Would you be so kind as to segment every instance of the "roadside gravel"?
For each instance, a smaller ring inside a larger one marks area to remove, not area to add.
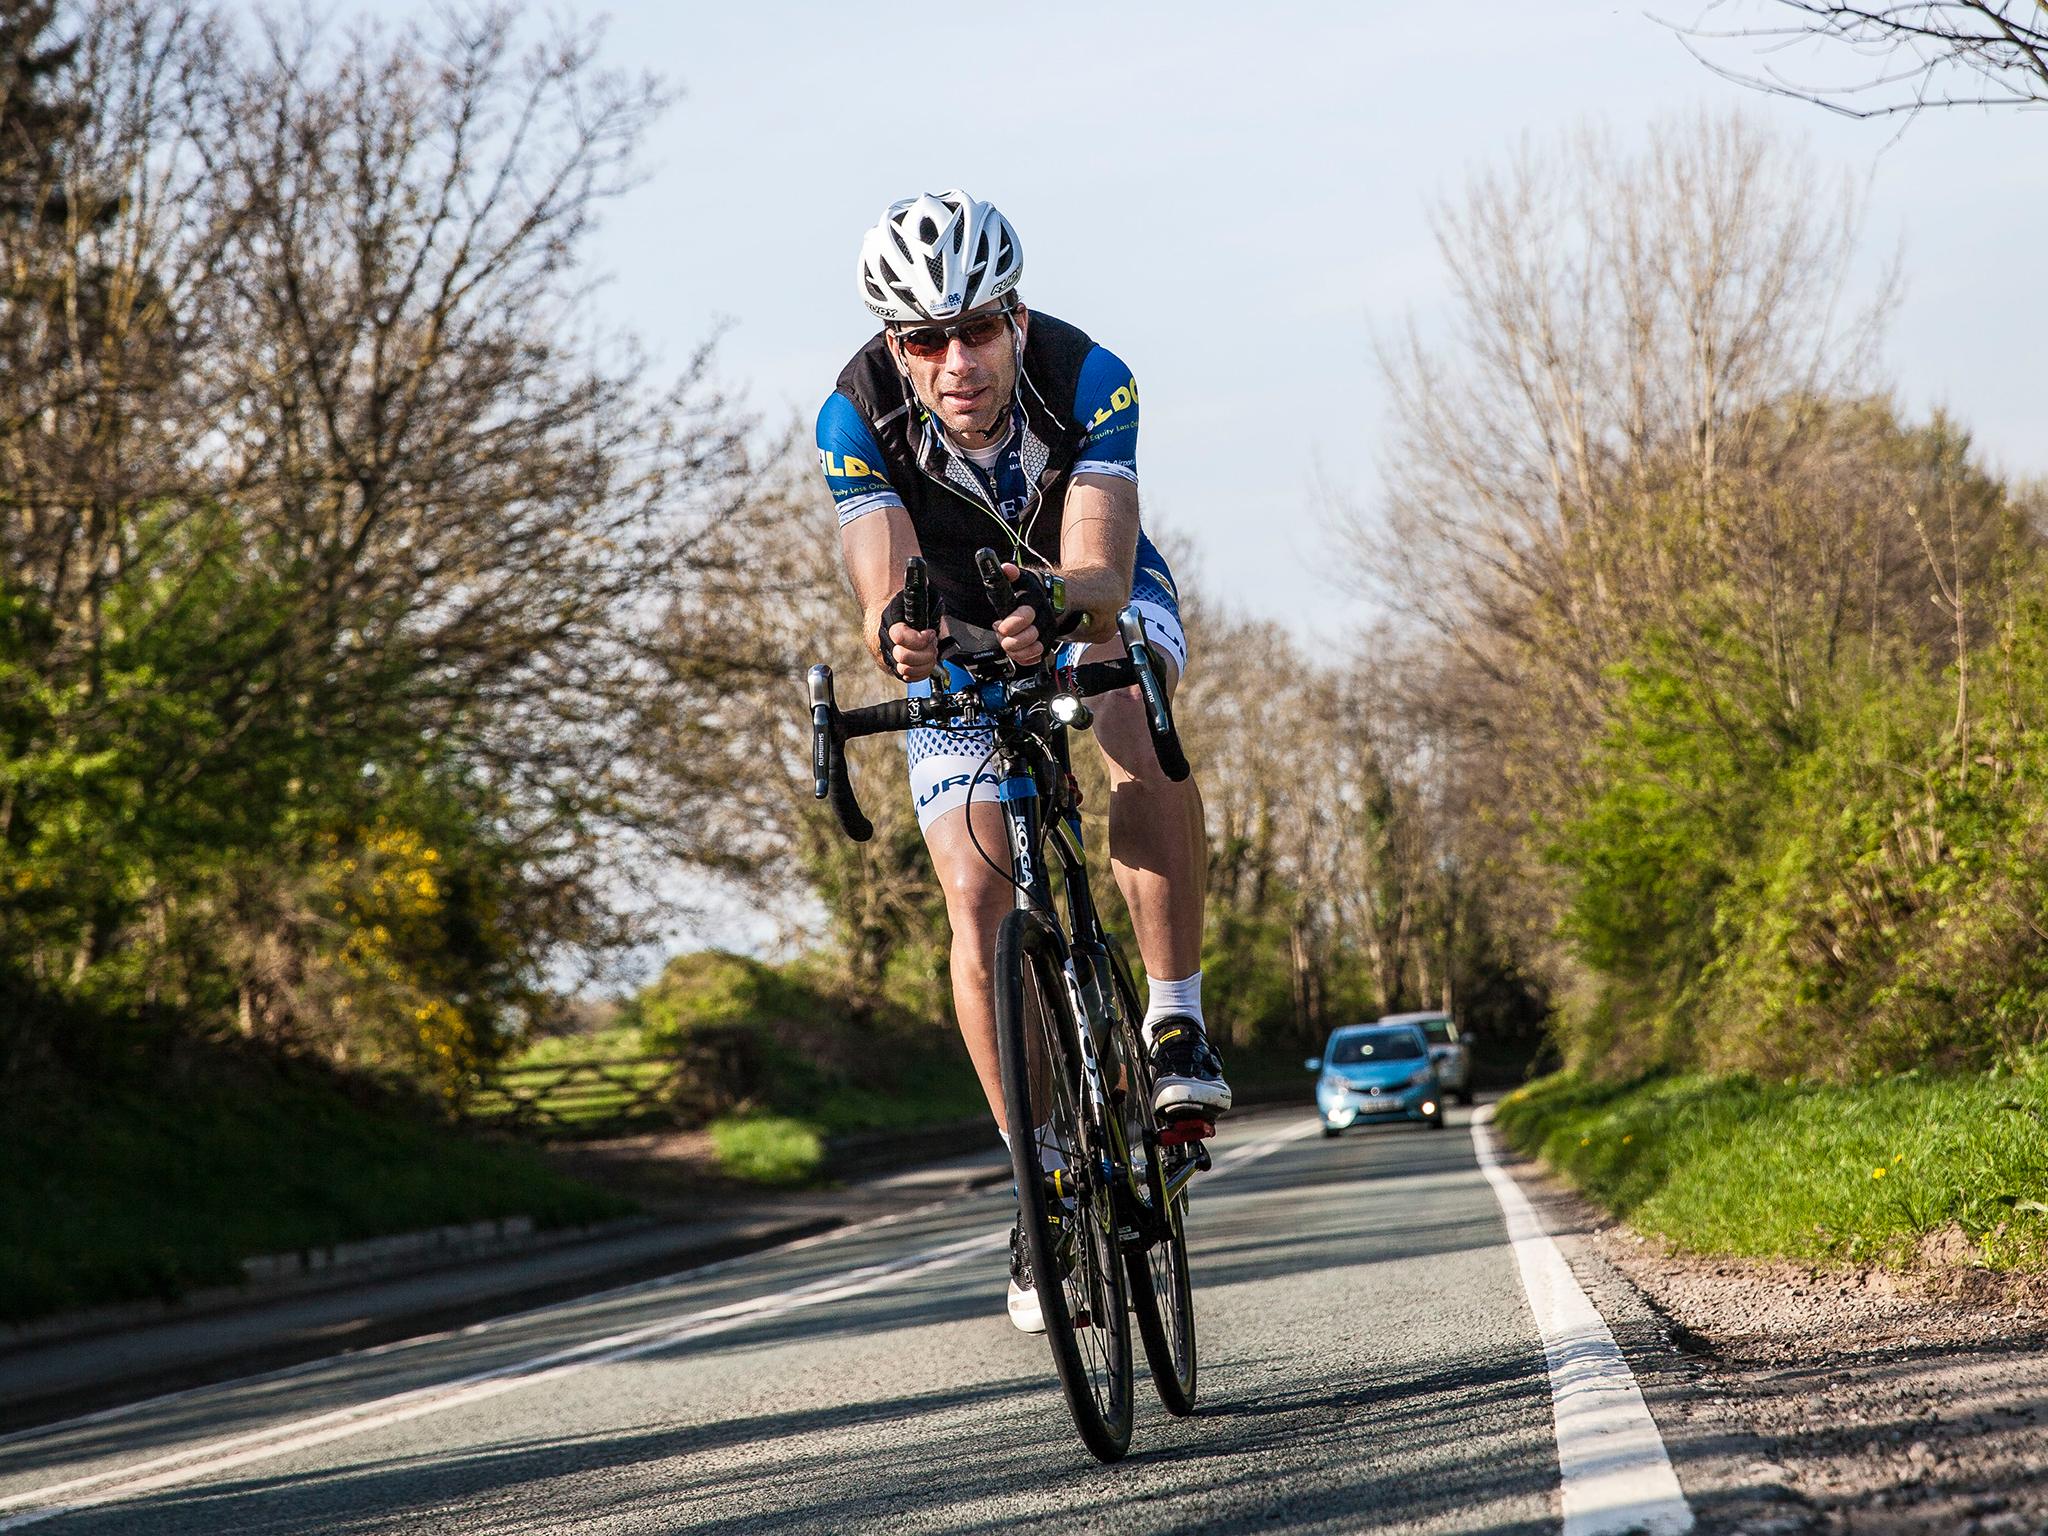
[[[1627,1351],[1705,1532],[1776,1536],[1808,1532],[1883,1536],[1922,1531],[1977,1536],[2048,1536],[2048,1276],[1994,1276],[1931,1244],[1913,1273],[1725,1260],[1681,1254],[1630,1231],[1524,1161],[1515,1169]]]

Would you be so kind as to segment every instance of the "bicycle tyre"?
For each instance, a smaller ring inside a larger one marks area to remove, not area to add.
[[[1115,1462],[1128,1451],[1133,1419],[1133,1356],[1127,1283],[1111,1189],[1094,1165],[1105,1142],[1102,1127],[1092,1124],[1082,1092],[1080,1042],[1061,966],[1061,939],[1042,914],[1019,909],[1005,916],[995,955],[994,996],[1001,1080],[1019,1199],[1019,1221],[1036,1279],[1046,1336],[1073,1421],[1085,1445],[1101,1462]],[[1060,1245],[1031,1127],[1051,1124],[1075,1177],[1071,1273],[1062,1274]],[[1046,1064],[1047,1118],[1042,1123],[1032,1108],[1032,1039],[1039,1040]]]
[[[1197,1391],[1198,1358],[1192,1290],[1183,1223],[1186,1204],[1185,1191],[1166,1212],[1167,1237],[1139,1252],[1125,1252],[1128,1285],[1147,1362],[1160,1401],[1170,1415],[1192,1415]],[[1127,1091],[1136,1098],[1142,1124],[1152,1201],[1156,1210],[1165,1204],[1163,1157],[1151,1108],[1153,1085],[1149,1060],[1143,1050],[1136,990],[1121,951],[1110,938],[1109,946],[1119,1014],[1119,1047],[1135,1065]]]

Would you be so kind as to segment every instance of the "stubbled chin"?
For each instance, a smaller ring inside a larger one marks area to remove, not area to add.
[[[992,413],[978,411],[970,414],[954,412],[942,413],[942,419],[949,430],[955,433],[980,434],[987,432],[993,424],[988,418]]]

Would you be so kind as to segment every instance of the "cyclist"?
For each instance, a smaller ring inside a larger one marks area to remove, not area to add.
[[[849,361],[818,418],[817,441],[841,528],[842,551],[876,662],[918,694],[930,693],[948,618],[994,630],[1010,659],[1029,667],[1069,631],[1059,664],[1122,656],[1113,616],[1135,601],[1173,689],[1188,661],[1172,572],[1140,527],[1136,474],[1137,390],[1130,369],[1074,326],[1027,310],[1017,292],[1024,259],[1017,233],[999,211],[957,189],[894,202],[863,240],[859,262],[860,296],[884,327]],[[1143,1034],[1158,1077],[1154,1109],[1163,1118],[1212,1122],[1232,1104],[1219,1059],[1205,1037],[1199,970],[1207,853],[1201,800],[1193,778],[1174,784],[1158,769],[1136,688],[1095,700],[1095,730],[1108,769],[1111,866],[1130,911],[1148,982]],[[994,1028],[991,965],[997,929],[1014,900],[1006,859],[987,730],[920,729],[907,735],[909,777],[919,822],[947,901],[954,1008],[964,1040],[1006,1143]],[[941,628],[917,632],[903,622],[905,560],[926,558]],[[992,613],[973,560],[981,547],[1001,550],[1021,604],[1010,614]],[[1021,1330],[1043,1331],[1024,1247],[1013,1231],[1009,1315]],[[1040,1137],[1049,1169],[1061,1154]]]

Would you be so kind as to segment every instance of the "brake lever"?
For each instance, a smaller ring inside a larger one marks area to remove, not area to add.
[[[873,826],[861,809],[851,783],[840,735],[840,719],[834,695],[833,676],[830,666],[818,663],[809,669],[807,678],[812,709],[814,794],[816,799],[829,800],[842,831],[853,841],[866,842],[873,836]]]
[[[1014,587],[1002,568],[1002,561],[993,549],[984,547],[977,552],[975,559],[981,580],[997,620],[1008,617],[1018,605]],[[1003,654],[1003,672],[1006,677],[1014,677],[1018,670],[1015,663]]]
[[[984,547],[977,552],[975,559],[982,583],[993,607],[997,620],[1006,617],[1018,607],[1015,592],[1008,576],[1003,572],[1001,559],[993,549]]]
[[[812,758],[814,778],[814,798],[824,800],[830,792],[832,755],[835,749],[833,716],[836,708],[832,670],[828,665],[818,664],[810,668],[807,675],[813,726]]]
[[[919,632],[926,632],[936,628],[928,569],[925,561],[920,555],[907,558],[903,590],[905,610],[905,621],[910,628]]]
[[[1146,711],[1149,734],[1162,769],[1170,780],[1177,782],[1187,779],[1190,770],[1176,730],[1141,614],[1136,605],[1128,605],[1117,614],[1118,629],[1128,651]]]

